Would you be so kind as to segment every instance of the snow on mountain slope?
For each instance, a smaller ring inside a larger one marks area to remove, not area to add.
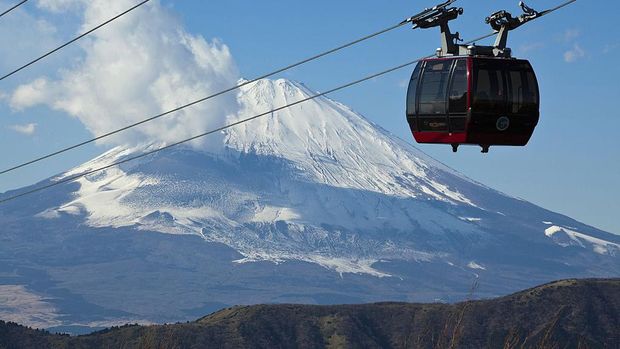
[[[620,253],[620,244],[593,237],[573,230],[568,228],[553,225],[545,230],[545,235],[550,238],[559,245],[563,247],[576,246],[583,248],[588,248],[597,253],[604,255],[611,255],[613,256]]]
[[[449,170],[444,166],[389,134],[343,105],[325,97],[316,99],[236,127],[227,133],[226,145],[243,152],[249,152],[286,158],[298,165],[312,180],[337,187],[363,189],[401,197],[424,197],[473,205],[471,201],[458,192],[433,179],[432,172],[436,169]],[[242,90],[243,116],[255,115],[303,99],[316,94],[300,84],[281,79],[275,81],[263,80]]]
[[[377,240],[362,233],[379,229],[390,231],[409,232],[414,227],[425,232],[451,231],[466,235],[485,235],[475,224],[430,206],[427,202],[443,202],[450,205],[476,206],[469,198],[434,178],[437,171],[452,173],[449,169],[387,133],[344,106],[326,98],[321,98],[227,130],[223,153],[221,149],[202,154],[229,161],[239,154],[249,154],[288,162],[281,172],[274,175],[281,188],[258,188],[260,192],[244,189],[232,179],[204,178],[200,164],[183,164],[196,167],[190,176],[179,176],[174,165],[162,165],[155,171],[133,170],[156,160],[141,159],[137,164],[117,167],[79,179],[80,188],[71,201],[40,213],[39,217],[58,218],[60,214],[83,215],[91,227],[117,227],[137,225],[139,229],[176,234],[198,234],[206,240],[227,244],[246,256],[240,261],[274,260],[301,260],[319,264],[343,272],[358,272],[381,276],[386,274],[372,269],[370,265],[383,258],[426,259],[443,255],[444,251],[430,251],[418,248],[415,240],[421,238],[421,234],[405,239],[386,234]],[[240,92],[240,100],[244,107],[243,118],[313,95],[304,86],[284,80],[264,80]],[[61,178],[104,166],[143,150],[116,148],[64,174]],[[286,221],[286,235],[261,236],[255,232],[257,227]],[[163,162],[173,162],[174,155],[166,153],[153,156]],[[340,227],[337,233],[321,225]],[[251,172],[237,175],[251,176]]]
[[[79,187],[71,200],[39,213],[40,218],[61,219],[63,215],[83,216],[90,227],[127,227],[172,234],[195,234],[207,241],[222,243],[233,248],[244,256],[238,263],[266,260],[278,262],[293,260],[315,263],[340,272],[364,273],[377,276],[390,275],[371,266],[382,259],[423,260],[451,259],[463,267],[472,268],[470,260],[455,261],[459,250],[465,246],[486,246],[504,238],[489,233],[485,222],[507,215],[486,210],[475,199],[460,191],[459,186],[476,197],[497,193],[462,176],[373,124],[340,103],[322,97],[226,130],[222,149],[193,150],[185,148],[161,153],[78,179]],[[281,80],[263,80],[242,89],[238,97],[244,110],[239,118],[255,115],[314,95],[302,84]],[[118,147],[60,176],[62,178],[107,165],[145,150]]]

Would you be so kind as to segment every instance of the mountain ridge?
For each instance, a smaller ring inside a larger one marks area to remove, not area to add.
[[[320,306],[288,304],[230,307],[191,322],[165,325],[146,326],[128,325],[108,329],[83,336],[73,337],[54,335],[0,322],[0,346],[41,347],[103,348],[108,347],[169,347],[200,348],[217,346],[223,348],[261,348],[274,347],[303,348],[354,347],[427,348],[450,347],[472,348],[491,347],[525,348],[554,347],[570,348],[587,347],[615,347],[620,345],[620,338],[616,330],[620,324],[620,279],[595,279],[579,280],[571,279],[553,282],[496,299],[466,302],[455,304],[439,304],[377,303],[373,304]]]
[[[9,203],[0,209],[0,257],[0,287],[22,290],[22,299],[38,299],[39,309],[55,309],[48,324],[113,324],[125,319],[148,322],[180,321],[202,310],[246,303],[356,303],[383,300],[408,301],[456,300],[465,298],[473,280],[480,280],[480,297],[496,296],[555,279],[571,277],[620,277],[620,237],[603,231],[476,183],[433,159],[339,103],[323,97],[227,130],[218,149],[196,149],[196,145],[168,150],[101,171]],[[244,111],[239,117],[258,114],[313,94],[307,88],[285,80],[265,80],[242,90],[238,97]],[[65,173],[40,183],[49,183],[143,153],[145,148],[118,147]],[[24,313],[23,305],[0,308],[0,315]],[[165,309],[148,309],[144,303],[165,304]],[[37,321],[36,311],[21,322]]]

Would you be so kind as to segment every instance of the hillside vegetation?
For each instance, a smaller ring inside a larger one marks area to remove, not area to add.
[[[620,348],[620,279],[591,279],[558,281],[497,299],[467,302],[456,304],[425,304],[385,303],[354,305],[319,306],[309,305],[259,305],[228,308],[192,322],[169,325],[144,326],[132,325],[114,328],[83,336],[73,337],[29,329],[15,324],[0,323],[0,348],[321,348],[573,348]]]

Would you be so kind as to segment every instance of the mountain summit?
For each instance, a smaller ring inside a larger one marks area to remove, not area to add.
[[[100,172],[5,205],[0,212],[3,266],[0,270],[0,293],[17,290],[22,300],[30,297],[32,306],[24,313],[19,301],[10,306],[0,305],[0,317],[30,325],[47,309],[44,327],[79,325],[94,327],[130,321],[179,321],[233,304],[296,302],[311,303],[344,303],[389,300],[401,301],[460,300],[470,293],[472,283],[477,280],[476,297],[501,295],[555,279],[574,277],[620,277],[620,238],[476,183],[417,150],[338,102],[322,97],[225,130],[218,149],[179,148],[162,152]],[[241,117],[252,116],[315,94],[303,85],[287,80],[263,80],[242,89],[238,97],[243,109]],[[70,171],[48,180],[44,184],[139,154],[146,149],[118,147]]]

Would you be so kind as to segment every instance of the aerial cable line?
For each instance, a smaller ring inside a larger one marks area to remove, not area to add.
[[[570,0],[555,7],[551,9],[544,11],[541,12],[540,16],[543,16],[549,13],[551,13],[562,8],[571,4],[577,1],[578,0]]]
[[[75,42],[90,34],[104,26],[116,20],[141,6],[150,1],[151,0],[144,0],[136,5],[113,17],[83,33],[63,44],[50,51],[14,70],[0,77],[0,81],[1,81],[32,65]]]
[[[7,14],[14,10],[28,1],[29,0],[23,0],[21,1],[10,8],[1,13],[0,12],[0,17],[2,17]]]
[[[76,180],[89,175],[95,173],[154,154],[189,142],[233,127],[259,118],[315,99],[350,87],[361,83],[410,66],[428,58],[433,57],[433,54],[382,71],[348,83],[339,86],[324,92],[317,93],[311,96],[283,106],[278,107],[273,109],[208,131],[164,146],[138,155],[121,160],[112,163],[98,168],[92,169],[76,175],[67,177],[52,183],[18,194],[0,200],[0,204],[4,203],[29,195],[66,183]],[[488,34],[467,42],[467,44],[490,37],[497,33],[493,32]]]
[[[135,123],[107,133],[77,144],[59,150],[1,171],[0,175],[32,164],[49,158],[107,137],[161,117],[178,111],[239,88],[257,81],[298,66],[343,49],[395,29],[409,23],[410,18],[398,24],[332,49],[277,70],[254,79],[221,91],[214,94],[197,100]],[[569,0],[551,9],[541,12],[540,17],[558,10],[578,0]],[[496,30],[490,33],[466,42],[465,45],[477,42],[492,36],[498,33]],[[0,204],[8,200],[0,200]],[[420,60],[410,63],[412,64]],[[203,134],[201,137],[207,135]],[[421,59],[430,57],[430,56]]]
[[[388,32],[407,24],[407,22],[402,22],[398,24],[379,31],[310,57],[271,72],[265,74],[253,79],[220,91],[208,96],[196,100],[134,123],[125,126],[120,128],[81,142],[28,161],[0,171],[0,175],[4,174],[58,155],[108,137],[140,125],[160,118],[167,115],[174,113],[216,97],[238,89],[245,86],[302,65],[328,55]]]

